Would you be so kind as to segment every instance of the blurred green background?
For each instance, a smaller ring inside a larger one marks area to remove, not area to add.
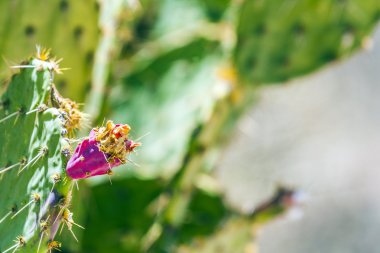
[[[84,231],[77,230],[79,244],[66,232],[56,240],[63,241],[62,252],[257,252],[255,237],[257,228],[295,205],[297,190],[281,188],[262,199],[256,208],[245,212],[228,203],[225,197],[224,187],[212,172],[226,155],[225,146],[236,142],[233,133],[239,120],[255,104],[260,90],[266,84],[282,84],[291,79],[317,70],[324,65],[347,57],[357,49],[368,47],[370,36],[380,16],[380,2],[376,0],[286,0],[282,1],[244,0],[114,0],[103,1],[81,0],[15,0],[9,1],[1,0],[0,5],[0,52],[3,59],[0,63],[0,78],[3,91],[11,75],[10,66],[18,64],[33,53],[37,44],[50,48],[57,58],[63,58],[61,65],[70,69],[55,77],[54,82],[64,96],[83,104],[82,110],[90,115],[92,128],[109,119],[119,123],[128,123],[132,128],[131,136],[135,139],[142,137],[143,146],[129,158],[134,161],[115,170],[111,186],[108,177],[97,177],[80,182],[79,191],[75,191],[72,207],[77,221],[85,227]],[[236,170],[240,163],[234,163],[227,169]],[[89,129],[83,129],[77,137],[86,135]],[[240,182],[231,180],[237,187]]]

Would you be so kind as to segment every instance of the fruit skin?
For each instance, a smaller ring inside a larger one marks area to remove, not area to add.
[[[108,163],[106,154],[99,150],[98,143],[95,138],[94,130],[92,130],[88,139],[83,140],[77,147],[74,152],[67,165],[67,170],[66,168],[67,175],[73,179],[81,179],[94,176],[108,174],[112,168],[117,166],[121,164],[120,160],[116,159]]]
[[[79,144],[68,162],[66,170],[68,176],[73,179],[81,179],[94,176],[108,174],[112,174],[111,169],[120,165],[126,162],[125,157],[128,153],[133,152],[134,148],[140,146],[140,144],[126,138],[130,129],[129,125],[116,124],[115,126],[110,120],[105,127],[92,129],[88,137]]]

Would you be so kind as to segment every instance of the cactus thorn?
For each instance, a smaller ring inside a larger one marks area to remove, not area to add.
[[[41,234],[37,249],[37,253],[39,253],[40,248],[44,235],[48,235],[48,231],[49,225],[50,225],[48,221],[49,217],[45,220],[41,220],[40,222],[40,226]]]
[[[22,162],[17,162],[19,163],[14,164],[2,169],[1,171],[0,169],[0,174],[4,173],[12,169],[13,168],[17,167],[17,166],[22,164]]]
[[[0,224],[5,220],[13,213],[17,210],[17,206],[15,204],[8,213],[0,220]]]
[[[78,180],[74,180],[73,182],[74,182],[78,191],[79,191],[79,187]]]
[[[46,49],[39,46],[36,46],[36,56],[31,63],[33,64],[23,65],[18,65],[12,66],[10,67],[15,69],[28,68],[34,68],[38,71],[47,70],[51,72],[53,78],[53,73],[62,74],[62,70],[66,70],[69,68],[60,68],[59,64],[62,60],[62,58],[58,59],[55,58],[51,59],[50,56],[50,49]]]
[[[41,47],[43,46],[37,45],[36,46],[36,58],[40,60],[45,61],[49,60],[50,56],[51,49],[45,48]]]
[[[131,163],[137,167],[141,167],[139,164],[128,158],[126,158],[127,161]]]
[[[61,175],[58,173],[53,173],[55,174],[51,175],[51,178],[53,182],[53,185],[51,189],[50,193],[52,192],[56,184],[62,180]]]
[[[8,217],[12,214],[12,211],[10,211],[0,220],[0,224]]]
[[[48,247],[49,253],[53,252],[52,251],[52,249],[56,250],[61,251],[60,249],[61,247],[61,243],[57,241],[51,241],[48,243]]]
[[[107,174],[109,178],[110,183],[112,186],[112,182],[111,177],[114,173],[110,168],[107,172]]]
[[[26,241],[24,237],[23,236],[19,236],[13,241],[17,243],[16,244],[12,246],[3,252],[1,253],[5,253],[13,249],[12,253],[16,252],[18,248],[19,248],[25,245],[26,243]]]
[[[74,184],[73,182],[66,196],[62,199],[60,204],[59,205],[60,209],[55,219],[52,224],[55,224],[57,221],[62,215],[65,209],[66,209],[70,206],[72,198],[72,189]]]
[[[135,141],[135,142],[139,141],[147,136],[151,134],[151,132],[146,132],[148,133],[144,134],[133,141]],[[140,145],[142,144],[140,143],[139,143]]]
[[[48,151],[48,147],[46,146],[42,146],[39,151],[37,155],[33,158],[20,169],[18,173],[19,174],[26,168],[30,165],[32,164],[32,166],[42,157],[46,155]]]
[[[42,112],[48,109],[48,107],[44,104],[42,104],[37,107],[37,108],[30,111],[25,114],[28,115],[35,112]]]
[[[70,139],[69,142],[71,144],[75,143],[80,142],[88,138],[89,137],[81,137],[83,138],[75,139]]]
[[[14,214],[11,218],[12,220],[15,217],[30,205],[33,203],[36,203],[40,201],[40,195],[38,193],[34,193],[31,195],[32,199],[30,201]]]
[[[84,227],[74,222],[73,218],[73,214],[69,209],[65,208],[63,211],[62,215],[62,219],[63,223],[61,228],[60,233],[62,232],[64,225],[66,225],[68,229],[71,233],[76,241],[78,242],[78,240],[74,233],[72,229],[73,224],[74,225],[82,229],[84,229]]]
[[[12,113],[8,115],[2,119],[0,119],[0,123],[2,123],[11,118],[15,116],[17,116],[21,114],[22,112],[22,108],[19,109],[15,112]]]
[[[13,66],[10,67],[16,69],[27,68],[35,68],[35,66],[33,65],[15,65]]]

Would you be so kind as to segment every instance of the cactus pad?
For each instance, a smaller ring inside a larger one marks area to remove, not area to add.
[[[19,236],[18,247],[23,247],[23,252],[36,252],[42,233],[40,222],[49,215],[49,206],[46,205],[49,194],[56,182],[54,178],[63,178],[65,160],[61,152],[64,145],[68,145],[61,135],[65,133],[59,111],[55,108],[48,108],[42,105],[48,102],[52,80],[52,71],[47,69],[33,67],[21,69],[20,73],[13,76],[6,91],[1,97],[0,120],[5,119],[0,122],[0,176],[0,190],[2,196],[0,202],[0,248],[2,252],[14,245],[18,245],[13,241]],[[41,253],[48,248],[48,236],[45,236],[41,242]],[[32,66],[36,59],[25,64]],[[25,244],[19,242],[23,239]],[[62,188],[60,194],[63,194]]]
[[[370,33],[380,17],[380,2],[376,0],[352,0],[336,1],[326,0],[316,1],[312,0],[302,1],[287,0],[283,1],[254,1],[246,0],[242,5],[238,23],[237,32],[238,39],[235,54],[235,61],[239,71],[245,79],[257,83],[280,82],[296,76],[308,73],[326,63],[344,56],[348,54],[365,43],[366,36]]]

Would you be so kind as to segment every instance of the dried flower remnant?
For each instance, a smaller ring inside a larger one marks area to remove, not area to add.
[[[128,135],[130,130],[129,126],[125,124],[115,124],[111,121],[108,121],[105,127],[96,128],[92,129],[88,138],[84,140],[79,144],[68,162],[66,170],[68,176],[74,179],[78,179],[90,177],[98,175],[111,174],[111,169],[127,162],[127,155],[135,150],[135,148],[141,145],[141,144],[128,139]]]
[[[111,121],[107,121],[106,127],[95,128],[95,138],[98,143],[99,149],[103,152],[109,155],[108,161],[112,162],[119,161],[122,163],[126,163],[126,157],[129,153],[133,151],[135,147],[139,146],[141,144],[128,140],[128,135],[130,130],[130,126],[126,124],[122,125],[123,124],[115,124]]]
[[[51,101],[54,107],[58,108],[62,113],[63,116],[64,126],[67,130],[69,136],[73,135],[74,130],[79,129],[87,124],[88,120],[88,119],[87,115],[79,110],[79,105],[75,102],[67,98],[62,97],[54,85],[52,85],[51,92]]]

